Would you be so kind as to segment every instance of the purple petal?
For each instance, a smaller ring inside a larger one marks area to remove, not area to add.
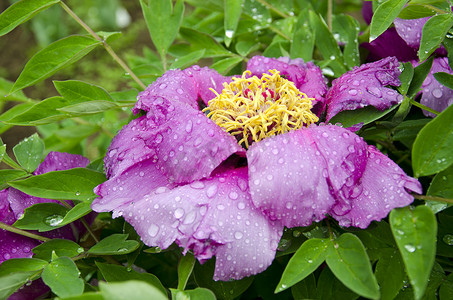
[[[413,48],[408,46],[404,40],[399,36],[394,27],[391,27],[382,34],[377,38],[370,43],[364,43],[360,46],[369,50],[369,54],[367,58],[368,61],[374,61],[390,56],[394,56],[400,61],[404,62],[417,59],[417,51]]]
[[[8,296],[8,300],[21,300],[40,299],[44,299],[44,294],[51,290],[49,288],[47,285],[46,286],[40,277],[39,279],[35,280],[29,285],[25,285],[18,290],[18,291],[14,293],[9,297]]]
[[[313,105],[313,111],[318,114],[323,111],[324,107],[326,93],[328,88],[320,68],[314,65],[312,62],[304,63],[302,59],[297,59],[291,60],[285,56],[277,59],[260,56],[254,56],[247,62],[247,70],[251,71],[251,75],[261,77],[263,73],[269,73],[269,70],[276,69],[283,76],[287,79],[295,83],[296,87],[310,98],[314,98]]]
[[[94,200],[92,204],[92,209],[97,212],[102,212],[113,211],[113,216],[115,217],[121,215],[123,207],[134,201],[142,198],[156,189],[165,187],[170,188],[174,187],[168,181],[167,177],[156,167],[156,163],[151,159],[149,159],[138,163],[129,168],[122,173],[112,177],[108,180],[95,188],[94,191],[99,197]]]
[[[401,38],[411,47],[418,49],[420,45],[421,40],[422,30],[424,25],[430,17],[424,17],[426,18],[412,19],[404,19],[396,18],[394,21],[395,28]]]
[[[449,74],[453,74],[453,72],[450,67],[448,63],[448,58],[444,57],[442,58],[435,58],[433,62],[432,67],[430,71],[422,85],[422,96],[420,102],[422,104],[439,112],[441,112],[453,103],[453,90],[450,89],[441,84],[434,78],[433,74],[439,72],[445,72]],[[435,117],[434,114],[423,110],[424,116]]]
[[[226,77],[220,74],[216,70],[205,67],[201,68],[196,65],[191,67],[184,70],[185,74],[193,79],[197,86],[198,93],[198,97],[203,101],[205,105],[208,105],[208,101],[216,97],[216,94],[209,89],[215,90],[216,92],[220,94],[224,88],[223,84],[225,83],[229,84],[231,81],[231,77]]]
[[[124,207],[124,218],[133,225],[146,245],[166,248],[175,242],[186,250],[193,250],[194,255],[202,262],[216,255],[215,280],[239,279],[262,271],[270,265],[274,257],[277,245],[282,233],[283,227],[278,223],[271,222],[252,205],[247,183],[247,169],[243,168],[228,171],[222,174],[170,190],[166,189],[159,189],[128,206]]]
[[[393,208],[406,206],[413,202],[413,197],[408,192],[422,193],[422,189],[420,184],[417,180],[406,175],[402,169],[390,159],[372,146],[368,146],[368,161],[363,175],[360,184],[354,187],[356,196],[353,195],[348,198],[351,200],[351,209],[345,215],[337,215],[333,209],[330,213],[334,218],[338,220],[341,226],[353,226],[363,228],[367,228],[372,221],[379,221],[386,217]]]
[[[303,226],[308,226],[314,221],[321,221],[335,203],[336,199],[341,192],[348,196],[351,192],[349,187],[358,182],[365,166],[366,158],[366,144],[356,135],[341,127],[328,125],[329,126],[315,126],[272,137],[252,145],[247,153],[249,168],[251,194],[254,204],[261,209],[272,219],[281,220],[286,227]]]
[[[66,153],[56,152],[50,152],[43,161],[34,172],[35,175],[40,175],[48,172],[66,170],[79,167],[82,168],[86,167],[90,161],[86,158],[80,155]]]
[[[388,57],[376,62],[366,64],[354,68],[340,77],[334,80],[331,88],[328,93],[326,98],[327,108],[327,114],[326,119],[329,120],[338,113],[344,110],[352,110],[371,105],[380,110],[384,110],[402,101],[403,97],[394,90],[386,87],[387,85],[396,86],[400,85],[399,77],[400,73],[398,60],[394,57]]]
[[[153,104],[147,116],[155,122],[157,128],[152,132],[152,137],[145,142],[146,146],[155,150],[156,154],[155,160],[157,165],[170,181],[177,183],[185,183],[207,177],[211,174],[211,172],[232,154],[244,152],[244,149],[240,147],[235,138],[218,126],[201,112],[193,109],[184,104],[175,102],[171,103],[163,99],[157,99]]]
[[[362,14],[364,21],[368,24],[370,24],[372,19],[373,13],[373,8],[372,10],[373,4],[373,2],[369,1],[363,1],[362,8]]]
[[[166,72],[137,96],[138,100],[133,110],[136,115],[140,110],[149,111],[150,107],[156,98],[164,98],[171,101],[179,101],[187,104],[195,109],[198,109],[197,87],[194,81],[182,71],[177,69],[178,70],[170,70]]]

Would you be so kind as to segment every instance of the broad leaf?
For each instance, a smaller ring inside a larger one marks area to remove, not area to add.
[[[52,251],[58,256],[74,257],[84,252],[84,250],[81,246],[74,242],[70,240],[64,239],[53,239],[43,243],[39,245],[32,249],[35,258],[39,258],[43,260],[50,261],[52,257]]]
[[[41,162],[42,157],[45,149],[44,143],[40,137],[36,133],[31,136],[23,140],[16,145],[13,149],[14,154],[19,164],[27,171],[31,173],[38,167]]]
[[[55,87],[62,97],[68,100],[73,100],[79,102],[85,101],[100,100],[112,101],[113,100],[107,91],[101,87],[84,82],[75,80],[69,80],[67,81],[53,81]]]
[[[83,293],[84,287],[84,281],[79,277],[80,273],[76,265],[70,258],[66,257],[58,257],[45,267],[42,273],[42,278],[45,284],[49,286],[54,293],[60,297],[64,297],[80,295]]]
[[[445,72],[436,72],[438,73],[434,73],[434,76],[437,81],[443,85],[451,89],[453,89],[453,75]]]
[[[37,230],[41,232],[49,231],[61,227],[60,225],[62,221],[68,210],[68,209],[60,204],[56,203],[39,203],[31,206],[25,209],[24,215],[14,223],[14,226],[21,229],[28,230]]]
[[[409,0],[387,0],[378,7],[374,13],[370,26],[370,41],[372,41],[380,35],[391,25],[394,20],[399,14],[403,8]]]
[[[37,273],[34,271],[30,271],[28,272],[17,272],[5,275],[0,276],[0,299],[6,299],[12,294],[16,291],[22,286],[31,280],[31,278]]]
[[[414,209],[407,207],[392,210],[390,214],[390,222],[391,228],[402,257],[411,283],[414,289],[415,298],[420,299],[423,295],[427,286],[428,280],[434,263],[436,248],[437,223],[434,215],[430,208],[426,206],[419,206]]]
[[[0,276],[13,273],[20,272],[38,271],[48,264],[48,262],[44,260],[35,258],[12,258],[14,259],[4,260],[0,266]]]
[[[103,255],[120,255],[127,254],[134,251],[139,247],[139,243],[134,240],[126,240],[128,236],[127,234],[113,234],[105,238],[88,250],[88,254]]]
[[[453,25],[453,14],[449,13],[450,14],[442,14],[434,16],[429,19],[428,20],[423,27],[421,40],[419,49],[418,54],[421,62],[422,61],[429,57],[439,46],[447,33]]]

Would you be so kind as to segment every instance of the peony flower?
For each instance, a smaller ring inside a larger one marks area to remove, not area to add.
[[[114,138],[104,160],[108,180],[94,189],[97,197],[92,204],[93,211],[113,211],[113,217],[123,216],[136,230],[146,245],[167,248],[174,242],[186,251],[191,250],[200,262],[216,257],[214,280],[240,279],[263,271],[271,264],[284,227],[305,226],[324,219],[327,214],[338,220],[340,225],[365,228],[374,220],[381,220],[394,208],[408,205],[414,200],[409,191],[422,192],[418,181],[406,175],[394,162],[349,130],[335,125],[316,124],[326,104],[335,112],[356,107],[369,104],[386,107],[399,102],[401,96],[383,85],[398,85],[397,59],[391,58],[355,69],[339,78],[329,90],[319,68],[311,63],[285,58],[274,59],[256,56],[248,60],[247,71],[241,76],[225,78],[212,69],[194,66],[185,70],[170,70],[139,94],[134,113],[145,113],[125,126]],[[317,115],[311,111],[314,105]]]
[[[59,201],[40,198],[28,195],[16,189],[10,187],[0,191],[0,221],[6,224],[11,225],[23,215],[25,209],[35,204],[49,202],[59,203]],[[11,258],[28,258],[33,256],[32,249],[41,243],[37,240],[10,232],[3,229],[0,232],[0,263]],[[85,167],[90,161],[83,156],[65,153],[54,152],[50,152],[34,172],[34,175],[38,175],[53,171],[65,170],[78,167]],[[12,295],[7,299],[29,299],[45,293],[48,289],[39,279],[30,286],[27,286]],[[66,226],[53,230],[39,234],[49,238],[61,238],[75,240],[74,231],[70,226]]]
[[[394,21],[394,26],[385,31],[384,33],[370,43],[364,43],[360,45],[370,51],[368,58],[370,61],[376,60],[389,56],[394,56],[403,62],[410,62],[415,66],[419,65],[417,54],[420,45],[423,27],[430,17],[415,19],[404,19],[396,18]],[[435,52],[436,57],[434,58],[432,67],[430,71],[422,85],[422,95],[420,103],[439,112],[441,112],[453,103],[453,95],[452,90],[439,83],[432,74],[439,72],[445,72],[453,75],[453,72],[446,57],[447,53],[446,49],[441,45]],[[364,2],[363,8],[362,12],[367,23],[371,23],[372,7],[371,2]],[[435,114],[423,110],[424,116],[435,117]]]

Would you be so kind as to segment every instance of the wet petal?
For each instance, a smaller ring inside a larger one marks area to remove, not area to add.
[[[260,56],[254,56],[247,62],[247,69],[254,75],[261,77],[263,73],[269,73],[269,69],[275,69],[278,71],[289,80],[295,83],[296,87],[310,98],[314,98],[313,105],[313,111],[318,114],[324,109],[325,97],[328,88],[320,68],[314,65],[312,62],[306,63],[301,59],[296,59],[292,60],[287,57],[282,57],[277,59]]]
[[[86,167],[90,161],[86,158],[80,155],[66,153],[56,152],[50,152],[43,161],[34,172],[35,175],[38,175],[53,171],[57,171],[66,170],[79,167],[82,168]]]
[[[138,95],[137,100],[138,100],[132,112],[137,113],[141,110],[149,111],[150,107],[156,98],[164,98],[171,101],[177,101],[185,103],[197,110],[198,108],[197,86],[191,77],[187,76],[185,72],[178,69],[176,70],[170,70],[165,73]]]
[[[254,144],[247,153],[249,168],[251,194],[255,206],[259,207],[272,219],[281,220],[286,227],[307,226],[314,221],[320,221],[331,208],[337,205],[341,209],[347,206],[343,198],[352,195],[352,188],[360,179],[366,164],[366,145],[361,138],[346,129],[336,126],[328,125],[326,126],[313,126],[303,129],[276,136]]]
[[[163,99],[157,99],[153,104],[147,116],[155,121],[156,127],[151,138],[145,141],[146,146],[156,151],[156,164],[160,169],[172,182],[179,183],[191,182],[209,176],[213,170],[231,155],[235,153],[243,153],[244,149],[240,147],[235,138],[224,131],[200,111],[192,109],[184,104],[175,102],[171,103]]]
[[[152,133],[156,131],[156,126],[153,121],[149,120],[145,115],[141,117],[133,120],[128,124],[123,127],[113,139],[104,158],[104,168],[108,178],[121,174],[123,171],[137,163],[152,158],[155,154],[155,150],[147,146],[147,141],[154,137]]]
[[[396,86],[400,85],[399,77],[400,73],[398,60],[394,57],[388,57],[376,62],[365,64],[354,68],[340,77],[334,80],[332,86],[327,95],[326,101],[327,103],[327,114],[326,119],[329,120],[335,115],[344,110],[352,110],[371,105],[380,110],[384,110],[402,101],[403,97],[393,89],[385,87],[386,85]]]
[[[421,39],[422,30],[424,25],[430,17],[424,17],[426,18],[412,19],[404,19],[396,18],[394,21],[395,28],[401,38],[411,47],[418,49],[420,45]]]
[[[200,68],[200,67],[196,65],[191,67],[184,70],[185,74],[193,79],[197,87],[198,97],[203,101],[205,105],[208,105],[209,100],[213,99],[216,95],[211,89],[215,90],[218,94],[222,92],[224,83],[229,84],[231,81],[231,77],[227,77],[220,74],[215,70],[207,67]]]
[[[343,215],[336,214],[335,211],[329,212],[333,217],[338,220],[341,226],[353,226],[363,228],[367,228],[372,221],[379,221],[387,216],[393,208],[406,206],[413,202],[413,197],[409,193],[411,192],[422,193],[422,189],[420,184],[417,180],[406,175],[402,169],[390,159],[372,146],[368,146],[368,159],[366,168],[359,185],[354,188],[357,190],[356,197],[351,196],[351,210]]]
[[[394,56],[400,61],[406,62],[407,61],[414,60],[418,58],[416,49],[409,47],[403,39],[399,36],[394,27],[391,27],[370,43],[362,43],[360,46],[367,49],[369,52],[367,59],[369,61],[374,61],[390,56]],[[366,3],[372,3],[370,2],[363,2]]]
[[[173,187],[168,181],[167,177],[157,168],[156,163],[152,158],[138,163],[127,169],[123,172],[111,178],[94,189],[94,191],[99,197],[94,200],[92,204],[92,209],[97,212],[102,212],[113,211],[113,215],[114,217],[122,215],[123,207],[128,205],[132,202],[142,198],[153,191],[158,188]]]
[[[445,72],[453,75],[453,72],[448,63],[448,58],[444,57],[442,58],[435,58],[433,62],[432,67],[422,86],[422,95],[420,103],[437,111],[441,112],[453,103],[453,90],[450,89],[441,84],[434,78],[433,74],[439,72]],[[435,115],[426,111],[422,111],[426,116],[435,117]]]
[[[219,280],[239,279],[262,271],[270,265],[275,255],[276,248],[282,232],[283,227],[277,223],[269,222],[266,217],[253,207],[248,190],[247,179],[247,170],[243,168],[229,171],[211,178],[199,181],[170,190],[166,189],[159,189],[131,205],[125,207],[124,214],[125,219],[133,225],[146,245],[166,248],[175,242],[186,250],[193,250],[194,255],[202,262],[216,255],[216,267],[214,279]]]

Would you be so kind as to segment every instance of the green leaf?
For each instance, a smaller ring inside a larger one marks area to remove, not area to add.
[[[288,263],[278,284],[275,290],[275,293],[281,292],[297,283],[316,270],[324,261],[326,257],[329,244],[328,240],[313,238],[315,239],[310,239],[304,242],[301,247],[297,250]]]
[[[183,39],[187,41],[191,44],[190,51],[196,51],[200,50],[205,49],[205,57],[231,56],[229,55],[233,54],[227,50],[216,41],[211,35],[204,33],[198,31],[190,28],[184,27],[180,27],[180,33]]]
[[[81,295],[84,290],[84,281],[79,277],[80,273],[76,265],[70,258],[66,257],[58,257],[48,264],[44,269],[42,273],[42,278],[45,284],[49,286],[54,294],[60,297],[65,297]]]
[[[449,89],[453,89],[453,75],[450,74],[445,72],[438,72],[433,74],[436,80],[443,85],[449,88]]]
[[[408,90],[407,95],[412,98],[418,93],[431,68],[433,62],[433,58],[431,58],[414,68],[414,72],[413,77]]]
[[[413,145],[412,152],[412,166],[416,177],[431,175],[446,169],[453,163],[453,157],[451,154],[451,150],[453,146],[453,124],[451,121],[453,118],[453,106],[450,106],[421,129]]]
[[[291,292],[294,299],[318,299],[317,294],[316,284],[316,280],[314,275],[313,273],[309,275],[305,278],[305,279],[296,284],[291,288]]]
[[[0,283],[1,281],[0,290],[0,299],[6,299],[12,294],[16,291],[22,286],[31,280],[31,279],[36,273],[35,271],[32,271],[28,272],[17,272],[10,274],[0,276]]]
[[[347,71],[344,64],[344,59],[337,42],[328,28],[325,22],[321,18],[321,17],[312,11],[309,12],[310,23],[315,32],[315,41],[317,48],[321,53],[324,59],[330,61],[328,65],[334,71],[335,75],[339,76]]]
[[[415,19],[427,17],[432,16],[436,14],[436,11],[428,7],[424,4],[412,4],[410,3],[405,7],[403,9],[398,16],[398,18],[405,19]]]
[[[84,250],[81,246],[74,242],[70,240],[64,239],[53,239],[43,243],[39,245],[32,249],[34,254],[34,258],[39,258],[43,260],[50,261],[52,257],[52,252],[55,252],[56,255],[60,257],[64,256],[69,257],[74,257],[84,252]]]
[[[394,299],[398,293],[405,284],[406,276],[403,263],[400,255],[397,250],[393,248],[387,249],[381,249],[381,256],[376,266],[375,274],[380,287],[381,295],[382,300],[390,299]]]
[[[150,284],[155,287],[164,294],[166,294],[166,290],[160,281],[155,275],[148,273],[139,273],[135,271],[122,266],[110,264],[96,262],[96,266],[98,267],[102,274],[102,275],[107,282],[116,282],[128,280],[137,280],[144,281]]]
[[[68,100],[74,100],[78,102],[86,101],[99,100],[112,101],[113,99],[106,90],[101,87],[87,83],[82,81],[72,80],[65,81],[53,81],[55,87],[62,97]]]
[[[12,258],[14,259],[4,260],[0,266],[0,276],[4,275],[18,272],[22,272],[39,271],[49,263],[47,261],[35,258]]]
[[[453,25],[453,14],[449,13],[450,14],[442,14],[434,16],[428,19],[428,20],[423,27],[421,40],[419,49],[418,53],[420,61],[427,59],[439,46],[447,33]]]
[[[164,58],[170,46],[176,37],[183,19],[184,9],[184,2],[181,0],[177,0],[173,8],[171,0],[140,0],[140,2],[147,26],[154,44],[161,57]]]
[[[0,162],[2,161],[4,156],[6,152],[6,145],[4,144],[0,146]]]
[[[192,253],[186,253],[186,255],[181,257],[181,258],[178,265],[178,290],[184,290],[195,265],[195,259]]]
[[[370,42],[377,38],[380,35],[391,25],[394,20],[399,14],[409,0],[387,0],[378,7],[374,12],[372,20],[370,26]]]
[[[7,187],[7,182],[13,180],[17,179],[22,178],[28,175],[27,172],[23,171],[24,170],[8,169],[2,169],[4,170],[0,170],[0,189],[3,189]]]
[[[373,273],[369,259],[365,249],[359,238],[350,233],[344,233],[337,239],[333,243],[329,243],[328,253],[326,259],[327,264],[335,276],[347,287],[356,293],[364,297],[374,299],[378,299],[380,295],[377,281]]]
[[[217,63],[212,64],[211,67],[212,68],[216,70],[220,73],[226,75],[230,71],[237,65],[242,62],[243,58],[241,57],[229,57],[216,62]]]
[[[437,223],[434,215],[430,208],[426,206],[419,206],[414,209],[407,207],[392,210],[390,214],[390,223],[392,231],[399,249],[411,283],[414,289],[415,298],[420,300],[425,291],[434,262],[436,250]]]
[[[37,230],[41,232],[49,231],[61,227],[60,224],[66,214],[68,209],[60,204],[56,203],[38,203],[26,208],[23,216],[17,220],[14,224],[17,228],[27,230]]]
[[[81,202],[76,205],[71,209],[70,209],[64,217],[60,225],[63,226],[73,222],[74,221],[79,219],[88,214],[92,211],[91,208],[91,201],[86,201],[88,202]]]
[[[351,69],[355,66],[360,65],[359,49],[358,38],[359,34],[360,26],[357,20],[352,17],[348,15],[334,15],[332,27],[333,27],[332,31],[339,36],[338,42],[344,43],[344,48],[343,53],[345,62],[347,66]]]
[[[408,93],[409,87],[412,81],[412,79],[414,75],[414,69],[412,63],[408,62],[402,64],[403,69],[399,77],[401,84],[398,88],[399,92],[403,95],[405,95]]]
[[[83,293],[82,295],[60,298],[58,299],[65,300],[106,300],[102,295],[101,293],[97,292],[90,292],[86,293]]]
[[[38,167],[41,162],[42,157],[45,149],[44,143],[37,133],[35,133],[29,137],[24,139],[15,146],[14,145],[13,151],[17,161],[25,170],[31,173]]]
[[[134,240],[126,240],[129,234],[113,234],[105,238],[88,250],[88,254],[103,255],[121,255],[131,253],[139,247],[139,243]]]
[[[444,281],[440,287],[439,292],[439,298],[440,300],[444,300],[453,299],[453,273],[450,273],[447,278],[448,279]]]
[[[130,280],[128,281],[109,283],[99,282],[100,290],[105,299],[112,300],[129,300],[133,299],[148,300],[168,300],[167,296],[155,287],[143,281]]]
[[[92,100],[94,101],[89,101],[76,104],[59,108],[56,110],[66,113],[73,115],[71,116],[78,115],[86,115],[99,113],[103,112],[112,108],[119,107],[116,103],[110,101],[98,100]]]
[[[225,39],[225,43],[227,47],[230,45],[231,41],[235,34],[242,11],[242,7],[244,4],[244,0],[224,0],[224,21]]]
[[[33,176],[27,179],[14,181],[8,183],[13,187],[20,190],[26,194],[38,197],[45,198],[63,200],[79,200],[84,201],[96,197],[93,191],[93,188],[105,181],[105,175],[99,172],[98,172],[84,168],[76,168],[68,170],[49,172],[41,175]]]
[[[7,95],[8,93],[11,89],[14,83],[10,81],[0,77],[0,93],[1,95],[5,95],[3,99],[1,100],[8,101],[17,101],[26,102],[33,101],[33,100],[24,95],[25,94],[21,91],[11,94]]]
[[[329,122],[330,124],[334,124],[338,123],[342,124],[344,128],[350,127],[357,124],[362,123],[365,125],[375,121],[381,118],[389,113],[399,106],[397,105],[393,106],[386,110],[381,111],[372,106],[366,106],[366,107],[353,110],[346,110],[339,113],[332,118]]]
[[[299,15],[293,32],[292,41],[290,49],[290,57],[294,59],[295,58],[301,58],[305,61],[311,61],[313,57],[313,52],[315,44],[315,35],[313,30],[310,25],[308,9],[304,9]]]
[[[36,53],[27,63],[15,83],[10,92],[13,93],[36,83],[49,77],[62,68],[77,61],[94,49],[100,42],[90,37],[80,36],[69,36],[53,43]]]
[[[317,298],[315,299],[324,300],[338,299],[345,300],[354,300],[360,297],[355,293],[346,287],[341,281],[337,279],[329,268],[324,268],[321,273],[318,279],[317,284]]]
[[[23,1],[18,1],[6,9],[0,16],[0,36],[4,35],[11,31],[18,26],[23,23],[27,21],[41,11],[59,2],[61,0],[21,0]]]
[[[440,197],[448,199],[453,199],[453,166],[450,167],[436,175],[431,182],[431,183],[427,192],[427,195],[430,196]],[[440,211],[445,209],[451,205],[444,202],[426,200],[426,205],[432,209],[434,213],[438,213]]]
[[[249,287],[252,283],[254,278],[253,276],[244,278],[240,280],[226,281],[215,281],[212,279],[214,274],[214,268],[215,260],[210,260],[202,265],[196,263],[194,272],[195,280],[198,286],[206,288],[214,292],[214,293],[218,299],[232,300],[236,298],[245,292]]]
[[[206,50],[205,49],[201,49],[201,50],[191,52],[188,54],[184,56],[177,58],[174,62],[170,67],[170,69],[178,69],[176,68],[182,69],[186,68],[192,65],[202,58],[204,55]],[[135,97],[134,99],[134,103],[136,101]]]
[[[205,288],[195,288],[197,289],[183,291],[176,289],[170,289],[171,291],[172,296],[172,300],[191,300],[189,299],[198,300],[216,300],[216,298],[215,294],[211,291]]]
[[[236,50],[238,53],[239,54],[244,57],[251,53],[251,52],[255,51],[259,49],[260,45],[255,42],[248,39],[244,40],[242,40],[237,42],[235,45]]]

